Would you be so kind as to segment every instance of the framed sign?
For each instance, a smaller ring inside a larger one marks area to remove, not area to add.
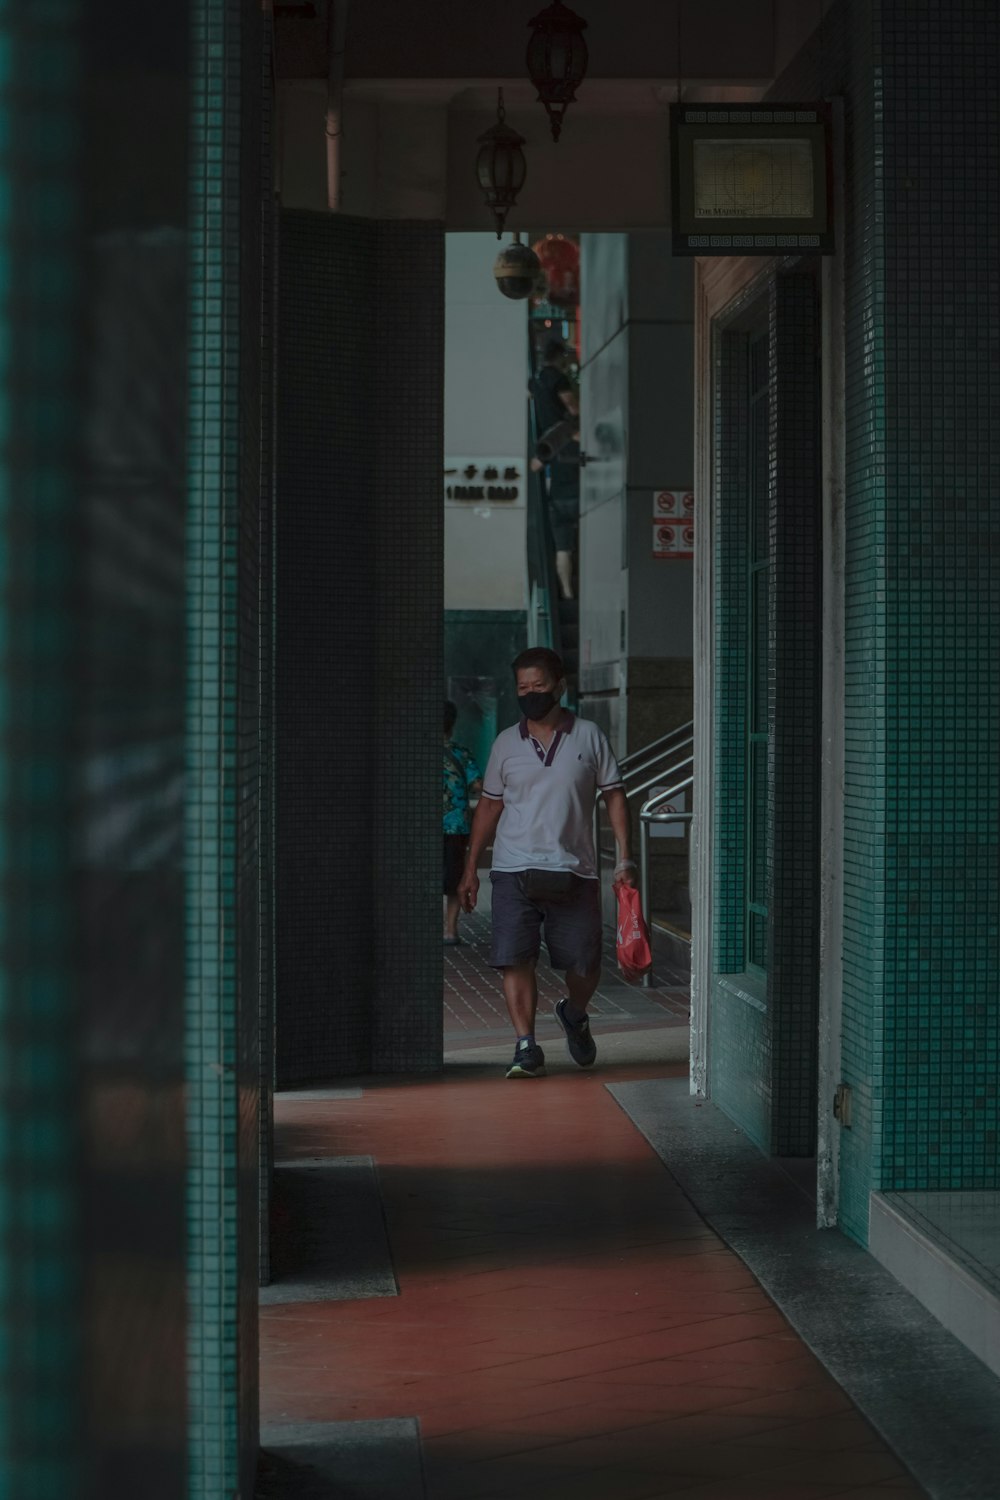
[[[762,104],[727,107],[677,105],[671,106],[672,200],[673,251],[680,255],[773,255],[793,251],[833,254],[831,114],[827,104]]]

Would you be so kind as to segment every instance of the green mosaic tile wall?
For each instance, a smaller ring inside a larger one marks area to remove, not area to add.
[[[886,614],[883,572],[886,542],[883,446],[886,409],[883,324],[884,270],[884,222],[881,173],[875,173],[882,104],[876,82],[877,51],[871,6],[859,0],[833,20],[850,38],[842,74],[845,99],[845,218],[844,237],[847,490],[845,508],[845,708],[844,887],[842,1075],[853,1091],[853,1128],[840,1134],[840,1222],[845,1231],[866,1243],[869,1192],[879,1151],[882,1054],[880,1038],[887,953],[885,893],[887,743],[884,713]]]
[[[259,1151],[260,1173],[259,1214],[259,1280],[263,1286],[270,1280],[270,1210],[273,1173],[273,1098],[275,1067],[275,826],[276,736],[274,678],[275,649],[275,513],[276,371],[278,216],[271,185],[273,178],[273,91],[274,41],[272,26],[265,23],[261,56],[260,176],[261,180],[261,272],[260,467],[258,612],[259,646],[258,787],[259,945]]]
[[[997,1110],[1000,1063],[1000,732],[1000,513],[997,342],[1000,329],[1000,268],[990,248],[999,221],[1000,17],[989,0],[946,5],[919,0],[849,0],[826,15],[822,47],[808,45],[775,92],[804,98],[819,90],[844,97],[847,483],[843,1076],[853,1090],[853,1128],[840,1134],[841,1225],[866,1243],[871,1189],[994,1187],[998,1182]]]
[[[1000,1184],[1000,440],[1000,261],[995,250],[1000,221],[1000,9],[984,0],[959,0],[947,6],[884,0],[879,11],[881,183],[885,220],[883,330],[886,421],[879,437],[885,472],[885,595],[886,857],[886,970],[879,1186],[888,1189],[988,1188]]]
[[[814,276],[783,272],[745,294],[717,335],[716,394],[716,726],[715,975],[711,999],[710,1087],[714,1098],[765,1152],[782,1155],[809,1155],[814,1148],[816,1108],[819,677],[819,588],[818,307]],[[765,760],[766,787],[756,800],[750,798],[749,730],[755,725],[768,739],[750,748]],[[749,901],[762,898],[766,913],[766,953],[756,957],[748,933]],[[771,560],[765,574],[754,573],[755,611],[750,606],[751,527],[762,523],[764,535],[753,538],[753,558]],[[748,847],[759,847],[758,890],[747,889]],[[761,501],[751,506],[752,467]],[[751,643],[751,617],[757,612],[759,639]],[[760,576],[770,578],[764,595]],[[750,670],[752,654],[761,670]]]
[[[251,1491],[256,1445],[257,1399],[258,1156],[260,1144],[261,886],[261,734],[261,676],[260,583],[267,543],[261,532],[262,390],[261,11],[251,0],[202,0],[194,9],[191,156],[191,293],[188,539],[187,1069],[189,1158],[189,1495],[198,1500]]]
[[[70,589],[76,497],[77,382],[81,332],[79,262],[79,6],[71,0],[50,0],[45,5],[0,7],[0,191],[5,206],[0,228],[0,529],[0,942],[0,1042],[4,1062],[0,1112],[3,1147],[0,1265],[0,1494],[43,1500],[68,1500],[82,1495],[81,1457],[80,1237],[77,1000],[75,990],[69,758],[72,723],[72,624]]]
[[[817,277],[809,269],[777,275],[769,286],[769,444],[770,472],[768,518],[771,565],[768,617],[770,680],[768,687],[768,992],[772,1053],[771,1151],[778,1156],[812,1156],[816,1146],[818,1034],[818,962],[820,673],[821,584],[820,565],[820,334]]]
[[[727,331],[719,335],[716,362],[716,584],[715,607],[716,653],[716,803],[714,907],[714,966],[717,973],[741,972],[745,964],[744,930],[746,842],[746,717],[748,710],[746,665],[748,642],[746,475],[748,470],[750,434],[746,382],[749,339],[743,332]]]
[[[750,335],[729,327],[717,334],[715,424],[716,481],[715,568],[716,691],[715,720],[716,820],[714,866],[714,971],[710,1007],[709,1079],[712,1096],[764,1152],[771,1148],[771,1038],[763,979],[743,982],[746,954],[745,926],[747,838],[747,715],[749,711],[748,487],[751,441],[748,371]],[[726,974],[737,977],[733,985],[718,982]]]

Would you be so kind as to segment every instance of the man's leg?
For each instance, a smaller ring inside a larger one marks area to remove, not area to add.
[[[576,882],[573,900],[550,908],[546,918],[546,937],[554,968],[565,970],[568,995],[556,1005],[556,1017],[565,1032],[570,1056],[581,1067],[590,1067],[596,1059],[596,1046],[591,1036],[587,1008],[600,980],[603,936],[600,888],[598,882],[580,879]]]
[[[521,964],[505,967],[503,971],[503,987],[509,1015],[517,1037],[514,1059],[506,1074],[507,1079],[545,1076],[545,1054],[535,1041],[534,1030],[537,1001],[536,962],[532,960]]]
[[[537,1006],[536,965],[540,942],[541,910],[524,894],[522,877],[519,873],[492,872],[492,934],[490,964],[501,972],[503,988],[509,1015],[517,1037],[514,1060],[506,1074],[507,1078],[539,1077],[545,1074],[544,1053],[534,1040],[534,1025]]]
[[[587,1011],[589,1003],[597,988],[601,975],[601,970],[597,969],[593,974],[583,976],[567,971],[566,978],[568,993],[568,1004],[566,1009],[569,1019],[580,1019]]]
[[[533,1036],[537,1006],[536,961],[532,960],[522,964],[503,968],[503,988],[509,1016],[518,1038]]]

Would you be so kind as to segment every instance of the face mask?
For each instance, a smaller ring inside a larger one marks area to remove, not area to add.
[[[551,692],[529,692],[518,695],[518,702],[521,714],[526,718],[534,722],[542,720],[559,701],[556,695]]]

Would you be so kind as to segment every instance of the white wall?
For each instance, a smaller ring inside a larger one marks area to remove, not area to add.
[[[446,235],[445,344],[445,455],[487,459],[519,456],[522,479],[521,502],[484,505],[442,500],[445,506],[445,609],[524,609],[526,589],[524,475],[527,452],[527,354],[526,303],[506,300],[497,289],[491,272],[498,244],[489,232]]]

